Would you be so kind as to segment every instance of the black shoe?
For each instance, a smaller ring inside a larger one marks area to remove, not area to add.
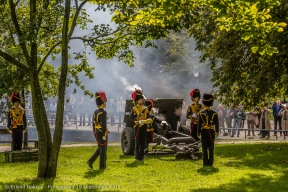
[[[93,167],[91,163],[92,162],[87,161],[87,164],[90,169],[93,169]]]
[[[234,137],[234,135],[229,136],[232,137]]]
[[[86,125],[88,126],[92,125],[90,124]]]
[[[236,136],[239,137],[239,135]]]
[[[261,135],[261,133],[260,133],[256,135]]]
[[[250,136],[250,134],[246,135],[249,136]],[[254,135],[253,134],[253,136],[254,136]]]

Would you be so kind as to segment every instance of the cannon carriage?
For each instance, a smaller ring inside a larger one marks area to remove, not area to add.
[[[150,154],[154,154],[173,153],[177,156],[189,156],[193,159],[198,159],[199,155],[201,155],[199,152],[195,153],[201,146],[201,142],[196,140],[189,135],[189,129],[184,125],[179,125],[180,118],[182,114],[182,109],[183,99],[164,99],[163,98],[154,100],[154,106],[153,110],[156,111],[152,114],[161,119],[161,123],[153,122],[153,139],[149,142],[153,143],[152,149],[149,151],[148,145],[146,153]],[[134,135],[134,122],[130,121],[129,117],[133,106],[132,100],[126,100],[125,114],[124,118],[124,122],[126,125],[122,132],[121,139],[121,143],[122,151],[124,155],[134,155],[135,144]]]

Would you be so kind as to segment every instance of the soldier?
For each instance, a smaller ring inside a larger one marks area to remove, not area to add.
[[[18,150],[22,150],[22,146],[23,132],[26,133],[27,131],[27,121],[25,113],[25,110],[20,106],[21,98],[19,93],[17,92],[15,92],[11,94],[10,100],[14,105],[9,111],[8,116],[8,120],[7,131],[11,133],[12,133],[13,149],[13,151]]]
[[[203,155],[203,166],[213,166],[214,158],[214,146],[215,134],[217,138],[218,137],[219,131],[219,125],[218,116],[216,112],[210,109],[210,107],[214,105],[213,104],[214,99],[213,95],[204,93],[202,100],[203,100],[203,105],[204,105],[203,109],[199,114],[199,119],[197,128],[198,130],[198,138],[199,136],[199,139],[201,134],[201,139]]]
[[[154,104],[152,100],[147,100],[144,105],[148,108],[149,116],[149,117],[152,121],[150,125],[149,123],[147,126],[147,133],[145,149],[145,153],[148,153],[148,150],[149,142],[152,142],[153,140],[154,127],[156,130],[157,133],[157,125],[154,123],[160,123],[162,122],[161,119],[160,119],[154,115],[153,114],[152,108],[154,107]]]
[[[144,152],[146,139],[147,131],[147,124],[151,124],[153,120],[149,119],[148,120],[149,115],[148,108],[143,105],[144,103],[144,98],[143,94],[141,90],[135,90],[132,94],[132,99],[134,103],[134,107],[132,109],[130,116],[130,120],[135,122],[134,123],[134,128],[135,138],[134,136],[135,142],[135,159],[138,161],[143,161],[144,159]]]
[[[198,115],[202,108],[202,106],[203,105],[199,104],[200,97],[201,97],[199,89],[193,89],[190,93],[191,100],[194,101],[191,105],[188,106],[186,117],[189,119],[191,119],[190,136],[191,136],[197,141],[201,140],[197,137],[197,129],[198,119]]]
[[[107,149],[107,145],[108,139],[107,137],[109,132],[107,128],[107,114],[105,110],[103,109],[106,107],[106,103],[107,101],[105,92],[101,91],[95,93],[97,109],[95,111],[93,117],[93,128],[94,136],[95,136],[98,147],[94,154],[93,154],[87,162],[89,168],[93,169],[93,164],[100,154],[100,160],[99,169],[105,169],[106,167],[106,163],[107,153],[106,155]]]

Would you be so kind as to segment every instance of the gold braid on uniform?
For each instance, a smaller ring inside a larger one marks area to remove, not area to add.
[[[210,117],[205,114],[207,113],[201,113],[201,115],[200,116],[203,122],[206,122],[207,123],[203,123],[201,126],[201,129],[213,129],[214,131],[214,127],[213,124],[209,124],[209,118],[207,117]],[[214,115],[216,114],[215,112],[212,116],[211,121],[213,122]],[[202,114],[204,114],[206,119],[205,121],[204,120],[202,116]]]

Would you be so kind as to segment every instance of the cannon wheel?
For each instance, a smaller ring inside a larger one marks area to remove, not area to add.
[[[124,155],[134,155],[135,147],[134,133],[134,129],[130,127],[125,127],[122,132],[121,139],[121,143],[122,151]]]

